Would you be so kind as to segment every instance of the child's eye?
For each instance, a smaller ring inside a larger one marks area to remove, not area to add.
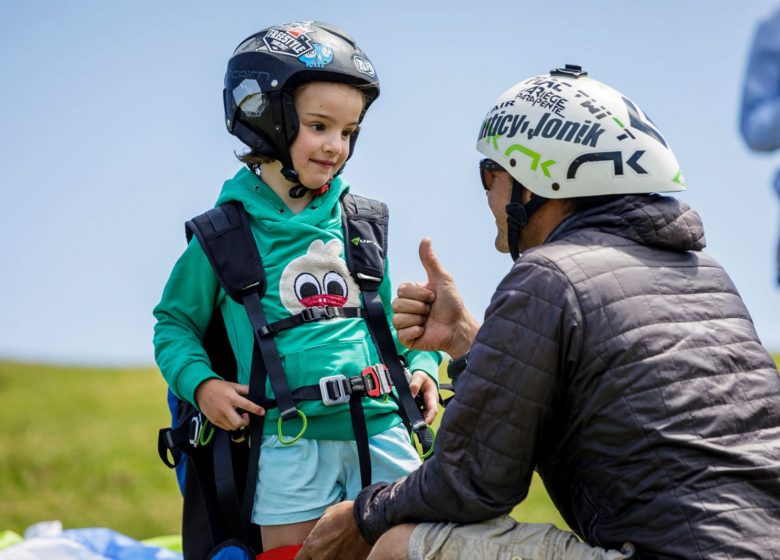
[[[342,131],[342,135],[344,138],[348,138],[352,136],[355,132],[355,130],[351,129],[347,129]]]
[[[309,126],[312,130],[320,132],[325,130],[325,126],[321,123],[311,123]]]

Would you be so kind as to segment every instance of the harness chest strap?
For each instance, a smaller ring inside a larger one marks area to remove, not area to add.
[[[305,308],[299,313],[278,321],[271,323],[260,329],[260,336],[265,337],[274,335],[284,330],[298,326],[307,323],[338,318],[360,318],[364,315],[361,307],[344,307],[316,306],[318,307]]]

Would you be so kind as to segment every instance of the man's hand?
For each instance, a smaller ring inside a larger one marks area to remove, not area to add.
[[[429,237],[420,242],[419,255],[428,277],[426,284],[405,282],[398,286],[397,298],[392,303],[393,314],[393,323],[401,343],[411,349],[428,350],[444,350],[454,357],[459,357],[469,349],[479,327],[478,323],[466,308],[451,275],[443,267],[435,256]]]
[[[249,391],[249,386],[230,382],[216,378],[211,378],[199,384],[194,395],[198,406],[211,423],[227,431],[237,430],[250,424],[248,413],[259,415],[265,415],[265,409],[245,397]],[[240,414],[236,409],[247,411]]]
[[[353,501],[345,501],[328,508],[312,530],[304,542],[303,546],[295,557],[295,560],[309,560],[313,559],[322,560],[362,560],[366,558],[372,547],[363,539],[354,520],[352,511],[353,507]]]
[[[410,384],[410,390],[413,397],[417,397],[421,393],[423,404],[423,414],[425,422],[429,425],[433,422],[438,411],[438,389],[436,383],[428,374],[420,370],[416,370],[413,374]]]

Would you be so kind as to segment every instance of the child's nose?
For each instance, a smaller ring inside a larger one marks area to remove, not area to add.
[[[323,150],[328,153],[339,153],[343,148],[341,140],[341,134],[337,135],[329,135],[326,140],[323,146]]]

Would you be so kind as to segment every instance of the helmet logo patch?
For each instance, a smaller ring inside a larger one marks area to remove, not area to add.
[[[307,34],[311,29],[310,22],[297,22],[294,23],[270,28],[263,37],[263,41],[270,52],[295,57],[297,58],[312,49],[312,44],[310,39]]]
[[[327,46],[317,43],[312,43],[312,49],[300,55],[298,59],[305,64],[307,68],[322,68],[333,61],[333,49]]]
[[[365,74],[372,78],[376,78],[376,73],[374,68],[372,64],[368,59],[358,55],[354,54],[352,57],[353,63],[357,71],[361,73]]]
[[[508,156],[514,152],[518,151],[531,158],[531,163],[530,168],[535,171],[539,165],[539,163],[542,155],[520,144],[513,144],[505,151],[505,155]],[[556,163],[554,160],[550,159],[541,163],[541,167],[543,174],[547,177],[551,177],[548,168]],[[510,166],[514,166],[515,159],[511,159],[510,162]]]
[[[514,138],[518,132],[526,135],[527,139],[531,140],[540,135],[544,138],[553,138],[586,146],[597,147],[600,136],[606,131],[600,124],[587,120],[580,122],[566,120],[556,117],[551,117],[551,113],[545,112],[536,124],[532,126],[526,115],[507,115],[501,112],[485,120],[480,133],[479,139],[505,136],[509,138]]]
[[[636,106],[627,97],[622,97],[628,112],[630,122],[630,126],[639,130],[650,136],[659,142],[665,147],[668,148],[666,141],[655,126],[650,119],[644,120],[640,114]]]
[[[614,176],[620,176],[624,175],[623,168],[622,152],[618,151],[610,151],[608,152],[599,152],[584,154],[574,159],[570,165],[567,172],[567,179],[574,179],[579,168],[582,164],[603,161],[609,161],[613,162]],[[638,174],[646,174],[648,173],[638,162],[646,150],[636,150],[625,163],[634,170]]]
[[[558,93],[564,90],[560,86],[572,87],[571,84],[554,80],[546,80],[538,79],[531,82],[530,86],[519,91],[515,98],[526,102],[543,109],[549,110],[559,116],[563,116],[562,113],[566,108],[567,99]]]

